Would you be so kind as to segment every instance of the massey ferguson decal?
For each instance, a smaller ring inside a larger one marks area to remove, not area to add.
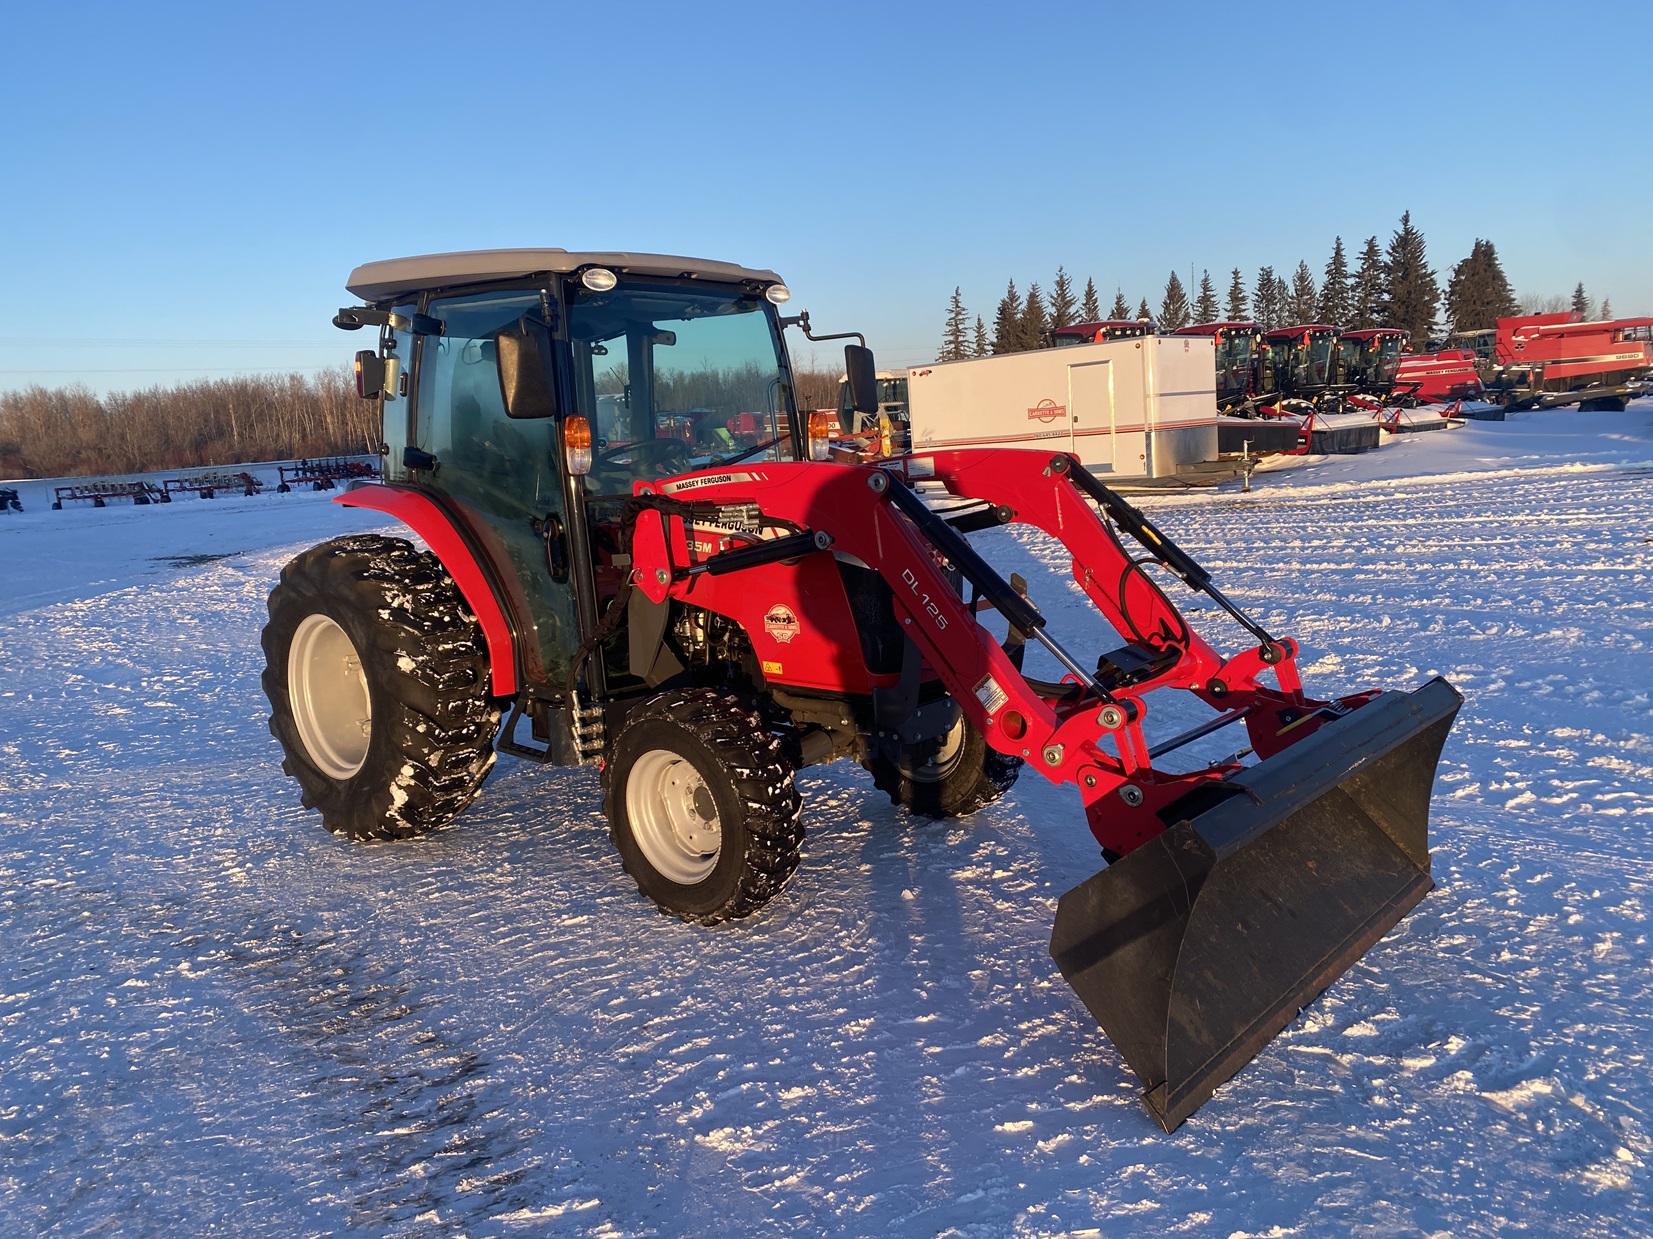
[[[1057,405],[1050,398],[1040,400],[1036,406],[1028,409],[1027,414],[1029,420],[1037,420],[1043,423],[1048,423],[1066,415],[1067,410],[1065,405]]]
[[[800,629],[798,620],[794,612],[785,604],[776,604],[767,611],[764,617],[764,627],[769,636],[781,644],[788,644],[797,636]]]
[[[706,487],[738,483],[762,482],[764,478],[764,474],[748,472],[732,472],[692,477],[677,481],[664,482],[659,485],[660,492],[666,494],[674,494]]]

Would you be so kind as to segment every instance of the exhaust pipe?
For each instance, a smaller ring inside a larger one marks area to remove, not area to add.
[[[1167,1132],[1174,1130],[1432,889],[1426,827],[1435,769],[1463,697],[1439,677],[1412,693],[1388,692],[1211,790],[1195,793],[1166,831],[1061,896],[1049,949],[1058,967],[1145,1086],[1144,1103]]]

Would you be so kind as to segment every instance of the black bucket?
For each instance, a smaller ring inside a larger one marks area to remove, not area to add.
[[[1463,697],[1439,677],[1412,693],[1387,692],[1222,785],[1234,794],[1168,830],[1060,898],[1050,949],[1058,967],[1146,1087],[1144,1102],[1167,1131],[1174,1130],[1432,889],[1426,827],[1435,769]]]

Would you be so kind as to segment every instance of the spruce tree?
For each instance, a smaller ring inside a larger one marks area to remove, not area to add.
[[[1346,256],[1341,236],[1334,238],[1334,249],[1325,269],[1316,309],[1316,316],[1319,322],[1341,326],[1346,324],[1351,316],[1351,300],[1350,279]]]
[[[1137,321],[1152,321],[1152,313],[1145,297],[1140,300],[1135,317]]]
[[[1464,332],[1493,328],[1499,318],[1512,316],[1518,312],[1516,302],[1492,242],[1476,238],[1469,255],[1453,267],[1446,294],[1446,316],[1455,332]]]
[[[1610,303],[1610,299],[1604,297],[1601,302],[1598,313],[1598,317],[1602,320],[1611,320],[1612,314]]]
[[[1413,225],[1408,211],[1401,216],[1400,226],[1393,234],[1386,255],[1389,281],[1387,306],[1383,324],[1408,331],[1413,349],[1422,350],[1431,336],[1440,306],[1440,294],[1435,272],[1427,264],[1424,237]]]
[[[1590,300],[1586,293],[1584,284],[1580,281],[1576,286],[1571,299],[1571,309],[1580,314],[1586,319],[1591,318],[1591,309]]]
[[[1290,309],[1290,287],[1283,278],[1277,276],[1274,285],[1274,303],[1276,319],[1276,326],[1291,326],[1287,321]]]
[[[1019,338],[1022,303],[1013,280],[1008,283],[1007,291],[997,307],[992,350],[993,354],[1004,354],[1020,351]]]
[[[1280,311],[1277,307],[1275,297],[1276,278],[1272,266],[1265,266],[1260,268],[1252,296],[1253,316],[1266,331],[1280,325],[1278,320]]]
[[[1125,321],[1133,318],[1129,305],[1123,296],[1122,290],[1116,288],[1116,296],[1109,313],[1109,321]]]
[[[969,315],[962,301],[960,288],[956,286],[950,301],[945,322],[942,346],[938,359],[943,362],[961,360],[969,355],[968,325]]]
[[[1049,308],[1049,325],[1052,330],[1070,325],[1076,321],[1074,314],[1076,305],[1070,278],[1066,274],[1064,268],[1059,265],[1053,285]]]
[[[1351,291],[1349,322],[1345,324],[1355,329],[1366,329],[1381,326],[1388,299],[1388,272],[1376,236],[1371,236],[1365,242]]]
[[[1287,315],[1295,325],[1316,322],[1318,294],[1312,275],[1305,261],[1300,260],[1290,287]]]
[[[1093,280],[1088,278],[1081,302],[1080,313],[1083,322],[1093,322],[1100,321],[1101,315],[1099,300]]]
[[[977,315],[975,319],[974,335],[971,354],[972,357],[984,357],[990,355],[991,350],[981,315]]]
[[[1040,286],[1036,282],[1030,284],[1022,312],[1020,326],[1020,338],[1023,351],[1045,347],[1047,333],[1050,327],[1048,314]]]
[[[1247,321],[1249,312],[1248,299],[1244,286],[1240,268],[1233,268],[1231,274],[1231,282],[1228,290],[1226,310],[1228,321],[1240,322]]]
[[[1175,270],[1173,268],[1166,285],[1157,322],[1162,332],[1171,333],[1188,324],[1190,307],[1184,286]]]
[[[1193,309],[1193,322],[1201,324],[1217,321],[1219,313],[1219,307],[1209,272],[1206,270],[1202,272],[1199,294]]]

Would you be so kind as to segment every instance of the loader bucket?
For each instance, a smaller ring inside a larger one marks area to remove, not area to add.
[[[1426,825],[1436,764],[1463,698],[1445,680],[1436,679],[1412,693],[1387,692],[1219,786],[1228,796],[1172,824],[1165,832],[1061,896],[1050,951],[1063,975],[1146,1086],[1144,1102],[1167,1132],[1176,1128],[1432,889]]]

